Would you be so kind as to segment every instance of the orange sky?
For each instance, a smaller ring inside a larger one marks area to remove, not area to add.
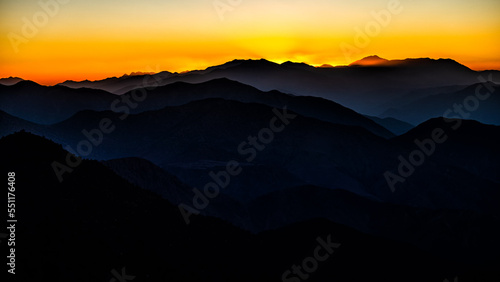
[[[400,0],[347,1],[325,0],[266,0],[192,0],[188,1],[130,0],[106,0],[94,1],[72,0],[2,0],[0,4],[0,77],[16,76],[46,84],[53,84],[67,80],[99,79],[139,71],[180,71],[203,68],[235,59],[264,58],[277,62],[296,61],[317,65],[325,64],[344,65],[366,56],[375,54],[388,59],[401,59],[411,57],[451,58],[474,69],[500,69],[500,1],[494,0],[467,1],[463,0],[422,1]],[[358,42],[359,30],[366,34],[365,42]],[[388,16],[376,23],[374,13]],[[345,52],[345,46],[350,46],[351,55]]]

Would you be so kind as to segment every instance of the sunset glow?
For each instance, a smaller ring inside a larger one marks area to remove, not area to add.
[[[390,0],[357,1],[282,1],[276,0],[210,1],[104,0],[99,1],[63,0],[20,1],[8,0],[1,2],[0,77],[17,76],[44,84],[53,84],[68,80],[101,79],[138,71],[181,71],[204,68],[235,59],[253,59],[264,58],[276,62],[293,61],[304,62],[314,65],[346,65],[365,56],[376,55],[388,59],[398,59],[422,57],[451,58],[475,70],[500,69],[500,2],[496,0],[399,1],[400,13],[391,13],[385,25],[378,23],[379,30],[373,28],[364,47],[356,46],[357,30],[365,31],[370,22],[376,21],[373,15],[396,3]],[[344,43],[355,47],[355,51],[348,57],[340,46]]]

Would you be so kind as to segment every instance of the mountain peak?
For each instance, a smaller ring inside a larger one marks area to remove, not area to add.
[[[37,87],[41,86],[41,85],[33,81],[29,80],[22,80],[14,84],[15,86],[20,87]]]
[[[23,80],[22,78],[10,76],[11,77],[5,78],[0,78],[0,84],[5,85],[13,85]]]
[[[320,68],[334,68],[332,65],[328,64],[324,64],[320,66],[318,67]]]
[[[139,72],[132,72],[129,74],[125,74],[121,77],[141,76],[148,75],[153,75],[157,73],[153,72],[143,72],[137,71]]]
[[[387,59],[380,58],[380,57],[376,55],[371,55],[373,56],[369,56],[362,59],[354,62],[349,65],[350,66],[371,66],[383,64],[389,62]]]
[[[288,61],[281,64],[281,66],[282,66],[294,68],[298,68],[305,69],[313,68],[312,66],[306,63],[302,62],[296,62]]]

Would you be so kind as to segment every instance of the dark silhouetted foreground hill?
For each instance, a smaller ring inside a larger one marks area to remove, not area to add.
[[[440,281],[458,276],[461,281],[496,281],[499,269],[492,265],[466,265],[453,262],[453,258],[439,258],[405,244],[366,235],[340,225],[323,220],[314,220],[255,235],[240,230],[219,220],[202,216],[194,218],[189,227],[184,223],[176,207],[152,193],[132,185],[98,162],[83,160],[78,168],[63,183],[59,183],[50,166],[53,161],[64,162],[68,153],[59,146],[43,138],[26,133],[17,133],[0,139],[0,152],[3,158],[0,166],[2,175],[6,175],[8,171],[16,171],[16,191],[18,222],[16,233],[18,243],[16,254],[17,277],[22,281],[109,281],[114,278],[112,270],[134,276],[134,281],[280,281],[283,273],[295,264],[301,264],[306,257],[313,256],[319,238],[342,244],[325,262],[318,264],[317,270],[308,277],[308,281],[399,281]]]

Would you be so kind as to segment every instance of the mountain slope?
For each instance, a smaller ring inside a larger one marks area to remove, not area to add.
[[[441,117],[445,115],[450,118],[474,119],[482,123],[489,124],[500,125],[500,112],[497,110],[500,109],[500,88],[497,84],[491,83],[480,84],[478,83],[453,92],[431,95],[401,106],[389,110],[381,116],[389,116],[416,124],[421,123],[431,118],[437,117]],[[485,97],[484,99],[479,99],[478,96]]]
[[[390,281],[398,281],[408,273],[415,273],[406,280],[411,281],[433,280],[440,281],[447,277],[459,275],[462,281],[475,281],[473,277],[484,276],[483,281],[495,281],[497,269],[487,264],[478,265],[458,263],[450,258],[441,258],[406,244],[360,233],[344,226],[323,220],[314,220],[255,235],[244,232],[216,219],[199,216],[187,227],[175,207],[151,193],[134,187],[97,162],[84,160],[65,182],[59,183],[51,170],[51,163],[55,161],[64,162],[67,154],[61,147],[45,139],[25,133],[19,133],[0,139],[0,151],[5,160],[0,166],[1,172],[16,171],[17,197],[26,203],[19,207],[18,216],[24,220],[15,233],[21,244],[17,247],[16,254],[24,270],[17,275],[21,280],[62,281],[86,281],[99,279],[107,281],[113,279],[112,270],[135,277],[134,281],[168,280],[173,281],[279,281],[283,273],[294,264],[299,264],[314,251],[320,238],[342,244],[320,267],[308,281],[323,281],[331,279],[338,281],[363,281],[367,279]],[[92,267],[88,268],[87,259],[93,257]],[[26,144],[22,148],[16,144]]]
[[[53,87],[42,86],[30,81],[22,81],[11,86],[0,85],[0,110],[34,123],[47,124],[55,123],[68,118],[75,113],[82,110],[104,110],[109,109],[110,104],[118,97],[102,90],[86,89],[74,89],[62,86],[51,86]]]
[[[174,75],[175,74],[165,71],[158,73],[154,74],[134,73],[130,75],[124,75],[121,77],[117,77],[107,78],[102,80],[92,81],[87,80],[83,81],[73,81],[69,80],[59,84],[58,85],[64,86],[72,88],[84,88],[99,89],[104,90],[111,93],[118,94],[122,94],[135,88],[140,88],[146,85],[150,85],[154,80],[165,79]],[[149,80],[154,75],[155,79]]]
[[[329,122],[338,124],[360,126],[377,135],[387,138],[393,137],[393,134],[377,124],[353,111],[334,102],[320,98],[288,95],[277,91],[263,92],[253,87],[223,78],[197,84],[192,84],[179,82],[156,88],[147,92],[147,99],[141,103],[139,107],[131,112],[138,113],[148,110],[157,110],[169,106],[174,106],[183,105],[193,101],[197,101],[212,98],[219,98],[248,103],[258,103],[273,107],[281,108],[286,107],[291,110],[305,116],[314,118]],[[127,94],[132,95],[129,91]]]
[[[383,65],[389,62],[389,60],[378,57],[380,56],[374,55],[373,56],[369,56],[362,59],[349,64],[349,66],[368,66]]]
[[[489,77],[490,73],[496,77],[500,72],[494,71],[475,72],[451,59],[439,59],[419,58],[412,59],[384,61],[375,65],[363,66],[357,65],[329,68],[317,68],[302,63],[289,63],[277,64],[263,59],[259,60],[236,60],[202,70],[192,71],[180,74],[166,75],[160,74],[151,76],[149,80],[160,86],[180,81],[192,83],[198,83],[220,78],[226,78],[253,86],[263,91],[275,90],[296,95],[321,97],[341,104],[363,114],[379,115],[381,106],[416,89],[454,85],[470,85],[478,82],[478,76]],[[123,89],[130,89],[132,84],[139,88],[144,87],[133,83],[125,83]]]
[[[365,116],[368,118],[372,120],[382,126],[383,126],[390,131],[396,135],[400,135],[407,132],[411,129],[415,127],[414,126],[408,123],[392,118],[381,118],[370,116]]]
[[[231,179],[231,185],[223,192],[236,200],[245,202],[268,193],[306,184],[333,189],[344,189],[365,197],[414,206],[433,208],[443,207],[476,210],[494,210],[491,202],[480,203],[481,197],[494,192],[497,185],[492,171],[499,165],[494,158],[483,158],[479,157],[496,152],[494,147],[483,146],[484,139],[493,133],[493,129],[472,125],[482,131],[480,139],[473,139],[447,151],[458,157],[446,160],[426,158],[425,165],[403,183],[397,183],[398,191],[406,191],[394,196],[384,176],[387,171],[397,171],[400,156],[407,158],[417,147],[414,139],[425,140],[431,136],[433,130],[425,130],[415,138],[387,140],[377,136],[362,128],[329,123],[299,115],[290,120],[281,132],[275,132],[270,144],[250,145],[250,138],[270,126],[270,121],[277,117],[272,108],[258,104],[249,104],[226,100],[210,99],[190,103],[186,105],[132,115],[121,121],[119,113],[83,111],[67,121],[33,131],[55,140],[86,157],[102,160],[136,157],[144,158],[173,174],[192,187],[202,187],[211,182],[210,172],[223,171],[230,160],[238,161],[243,169],[242,176]],[[101,121],[109,118],[113,130],[101,136],[95,132]],[[475,193],[468,187],[474,183],[480,187]],[[286,110],[287,115],[297,115]],[[83,134],[82,130],[93,133]],[[449,202],[451,196],[456,200]],[[277,110],[283,115],[285,111]],[[437,180],[431,183],[428,179]],[[89,146],[81,146],[86,142]],[[467,154],[467,150],[475,153]],[[447,128],[454,124],[448,123]]]
[[[0,78],[0,84],[5,85],[13,85],[21,81],[23,81],[23,79],[18,77],[11,77],[13,76],[6,78]]]
[[[500,175],[496,172],[500,171],[500,162],[497,161],[500,157],[500,126],[486,125],[475,121],[467,120],[449,120],[441,118],[434,118],[420,125],[406,133],[393,139],[394,143],[403,144],[411,148],[415,149],[415,145],[414,140],[424,140],[432,137],[432,132],[438,129],[443,129],[445,142],[441,144],[436,144],[434,152],[431,156],[432,159],[438,161],[442,164],[457,167],[466,170],[486,179],[500,183]]]
[[[375,136],[363,128],[328,123],[300,116],[295,119],[280,132],[275,133],[274,141],[267,145],[264,153],[253,156],[252,147],[248,142],[249,136],[256,135],[264,128],[269,128],[271,122],[277,115],[272,108],[262,105],[214,99],[194,102],[183,106],[166,108],[162,110],[131,115],[122,121],[119,114],[108,112],[82,112],[61,123],[51,126],[51,130],[59,133],[65,144],[76,150],[79,143],[86,138],[81,134],[81,129],[92,130],[105,118],[111,120],[116,129],[112,133],[104,135],[101,144],[92,148],[90,157],[103,160],[130,157],[139,157],[147,159],[163,168],[172,167],[185,168],[191,171],[199,167],[198,162],[203,161],[209,164],[202,169],[215,169],[231,160],[236,160],[244,165],[246,171],[259,171],[261,165],[273,167],[275,171],[287,171],[300,179],[329,187],[345,186],[362,193],[362,187],[354,175],[365,174],[371,170],[368,163],[360,167],[353,161],[345,161],[348,157],[369,160],[376,157],[369,152],[373,146],[379,146],[385,139]],[[390,149],[382,145],[376,149],[382,154]],[[348,143],[360,145],[355,149],[346,149]],[[192,185],[207,180],[191,178]],[[276,110],[282,115],[288,111]],[[207,177],[201,170],[199,175]],[[282,127],[277,119],[276,126]],[[323,163],[324,167],[318,166],[318,162]],[[285,177],[282,184],[288,183]],[[280,173],[284,178],[287,173]],[[237,177],[234,186],[239,181]]]
[[[137,94],[138,90],[128,92],[123,96],[119,97],[100,90],[88,89],[73,89],[61,86],[44,87],[28,81],[9,87],[0,87],[0,100],[3,104],[0,109],[10,114],[36,123],[45,124],[60,122],[82,110],[108,110],[137,113],[162,109],[168,106],[177,106],[209,98],[218,98],[253,103],[259,103],[273,107],[282,108],[286,106],[290,109],[305,116],[316,118],[329,122],[363,127],[375,134],[387,138],[395,136],[383,127],[351,110],[331,101],[314,97],[297,97],[281,93],[277,91],[263,92],[253,87],[226,79],[218,79],[198,84],[178,83],[146,89],[141,89],[141,94]],[[139,96],[144,97],[139,99],[133,98]]]

